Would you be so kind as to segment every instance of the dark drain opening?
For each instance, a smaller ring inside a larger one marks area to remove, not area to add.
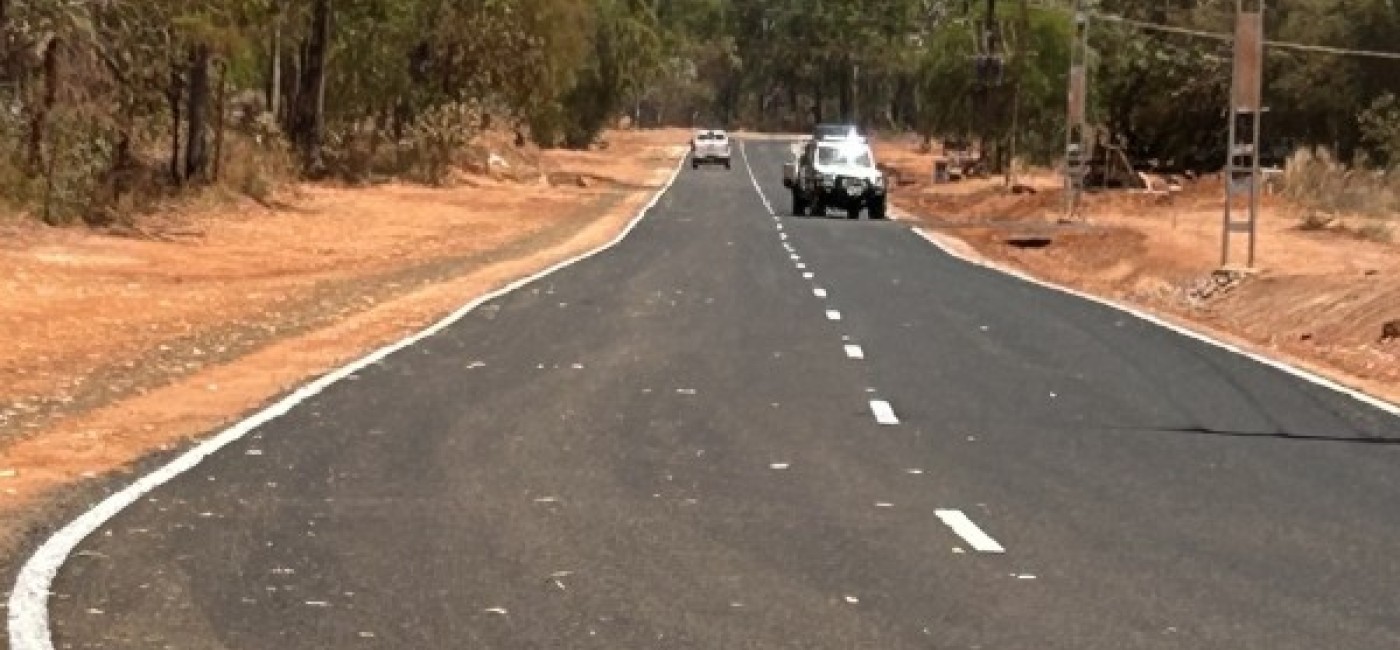
[[[1042,249],[1050,246],[1053,242],[1052,238],[1043,236],[1019,236],[1009,238],[1005,241],[1008,245],[1023,249]]]

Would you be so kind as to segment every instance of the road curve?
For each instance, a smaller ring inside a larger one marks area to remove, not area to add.
[[[785,143],[751,142],[734,170],[686,170],[627,239],[614,248],[482,305],[449,327],[336,383],[132,504],[77,547],[55,579],[49,609],[55,646],[78,648],[908,648],[1089,649],[1167,648],[1369,649],[1400,646],[1400,506],[1400,423],[1396,417],[1309,382],[1116,311],[954,260],[897,223],[773,216],[787,205],[778,177]]]

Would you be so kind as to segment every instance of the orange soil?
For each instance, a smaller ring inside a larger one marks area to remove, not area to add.
[[[1033,194],[1011,194],[1000,179],[976,179],[943,185],[929,183],[933,155],[919,153],[911,141],[890,140],[878,144],[879,158],[915,182],[894,192],[895,205],[942,233],[963,240],[984,257],[1009,264],[1058,283],[1132,303],[1278,358],[1283,358],[1394,402],[1400,402],[1400,342],[1380,342],[1382,323],[1400,318],[1400,245],[1363,240],[1338,231],[1309,232],[1298,229],[1298,210],[1276,195],[1263,197],[1255,272],[1227,290],[1210,293],[1211,274],[1220,267],[1223,189],[1217,179],[1188,183],[1180,193],[1106,192],[1086,195],[1082,223],[1065,226],[1056,223],[1063,214],[1064,196],[1056,176],[1039,172],[1017,180],[1038,190]],[[1050,238],[1051,243],[1041,249],[1014,245],[1028,237]],[[1244,236],[1237,236],[1232,261],[1244,261]]]
[[[11,549],[26,527],[33,526],[64,486],[126,466],[157,449],[166,449],[232,420],[288,388],[421,327],[479,294],[610,240],[664,181],[682,154],[687,131],[612,132],[605,151],[513,151],[507,160],[531,161],[534,181],[516,182],[464,174],[453,188],[439,189],[397,184],[358,189],[316,185],[298,187],[285,205],[272,210],[252,204],[160,215],[162,238],[127,239],[81,231],[12,225],[0,240],[0,372],[0,554]]]

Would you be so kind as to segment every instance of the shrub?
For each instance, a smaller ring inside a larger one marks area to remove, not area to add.
[[[1303,227],[1324,226],[1336,217],[1357,216],[1375,219],[1393,219],[1400,210],[1400,173],[1347,166],[1339,162],[1325,149],[1300,149],[1288,158],[1283,178],[1283,195],[1303,207]]]
[[[442,185],[447,181],[457,154],[479,131],[482,123],[481,107],[475,102],[443,104],[430,108],[419,115],[408,131],[406,145],[414,162],[409,174],[414,180],[434,185]]]

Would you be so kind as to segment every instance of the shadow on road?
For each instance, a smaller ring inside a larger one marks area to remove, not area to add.
[[[1354,437],[1335,435],[1307,434],[1280,432],[1258,432],[1225,430],[1201,427],[1153,428],[1135,427],[1113,427],[1113,431],[1126,431],[1138,433],[1157,433],[1182,434],[1219,437],[1273,439],[1296,441],[1325,442],[1378,445],[1393,445],[1400,446],[1400,437]]]

